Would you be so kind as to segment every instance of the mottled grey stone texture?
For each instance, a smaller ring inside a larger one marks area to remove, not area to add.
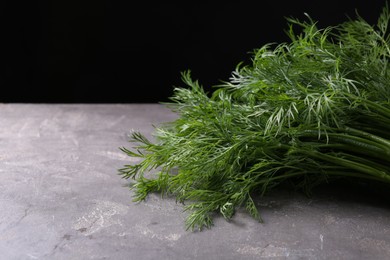
[[[213,229],[200,232],[185,231],[184,226],[185,213],[181,204],[176,204],[174,199],[163,199],[158,195],[151,195],[146,202],[137,204],[132,202],[132,193],[126,186],[130,182],[117,175],[117,170],[125,164],[133,162],[118,149],[122,146],[130,147],[127,136],[131,129],[139,130],[150,137],[154,125],[173,119],[177,116],[159,104],[0,104],[0,259],[174,259],[180,260],[191,259],[219,260],[250,259],[390,259],[390,208],[387,200],[380,196],[363,190],[345,190],[336,187],[320,189],[310,198],[292,191],[276,190],[257,202],[265,223],[259,224],[240,209],[230,223],[217,216]]]

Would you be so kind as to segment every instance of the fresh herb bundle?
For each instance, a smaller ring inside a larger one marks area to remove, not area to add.
[[[196,81],[192,80],[189,72],[182,73],[182,79],[187,86],[175,88],[171,102],[163,103],[179,115],[178,119],[155,128],[156,143],[147,140],[140,132],[133,132],[130,141],[139,143],[132,150],[122,147],[122,151],[132,157],[138,157],[142,160],[138,164],[126,165],[119,172],[123,178],[132,178],[136,180],[132,186],[136,201],[143,201],[151,191],[173,196],[180,202],[187,202],[185,208],[191,212],[186,220],[186,227],[193,230],[211,226],[213,214],[220,212],[226,220],[232,218],[237,207],[245,207],[252,217],[262,221],[252,196],[257,194],[264,195],[266,191],[288,181],[298,188],[308,192],[317,185],[333,179],[343,178],[390,184],[390,70],[388,66],[390,55],[389,10],[387,4],[375,25],[369,25],[359,14],[355,20],[351,19],[337,26],[319,29],[316,22],[308,16],[308,22],[288,17],[288,34],[292,42],[275,45],[268,44],[253,52],[252,64],[244,66],[239,64],[228,81],[215,86],[215,91],[209,95]],[[158,171],[155,178],[147,178],[143,174],[152,170]]]

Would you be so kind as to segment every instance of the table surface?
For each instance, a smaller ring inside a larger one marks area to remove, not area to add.
[[[176,119],[176,115],[160,104],[0,104],[0,259],[202,259],[355,259],[390,259],[390,207],[387,199],[363,190],[343,190],[336,187],[319,190],[309,198],[297,192],[287,191],[274,191],[260,200],[256,201],[265,223],[258,223],[240,209],[229,223],[219,216],[211,229],[200,232],[186,231],[184,227],[185,212],[182,205],[169,198],[162,198],[157,194],[150,195],[146,201],[139,204],[132,202],[132,192],[128,188],[129,181],[121,178],[116,171],[125,164],[135,163],[120,151],[119,147],[132,147],[128,140],[128,134],[132,129],[138,130],[151,137],[154,125]]]

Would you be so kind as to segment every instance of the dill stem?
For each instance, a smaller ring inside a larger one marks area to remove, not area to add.
[[[313,151],[301,150],[297,150],[294,152],[304,154],[310,157],[329,162],[330,163],[346,167],[348,169],[350,169],[358,171],[358,172],[366,174],[370,176],[373,176],[379,180],[384,180],[382,181],[390,182],[390,173],[388,172],[381,171],[375,168],[354,161],[323,153]]]
[[[353,150],[354,148],[356,152],[366,154],[375,158],[379,158],[388,162],[390,162],[390,142],[378,136],[368,133],[350,128],[346,128],[344,133],[324,133],[320,136],[326,136],[327,140],[327,144],[340,144],[340,142],[347,145],[344,148],[348,150]],[[301,133],[297,135],[304,137],[318,138],[318,130],[306,130]],[[349,133],[360,135],[359,136],[348,134]],[[325,148],[327,146],[322,146]],[[340,148],[343,148],[341,145]]]
[[[384,145],[387,146],[388,149],[390,149],[390,141],[385,139],[381,137],[364,131],[349,127],[345,127],[345,132],[348,133],[349,133],[366,138],[370,140]]]
[[[389,119],[390,117],[390,109],[383,106],[370,100],[366,99],[363,101],[367,106],[367,107],[372,109],[376,111],[379,114],[383,116],[387,119]]]
[[[377,176],[368,175],[366,174],[362,174],[357,172],[339,171],[331,170],[326,172],[327,175],[333,175],[337,177],[350,177],[362,179],[372,180],[381,182],[385,182],[390,184],[390,178],[381,178],[383,177],[378,178]]]

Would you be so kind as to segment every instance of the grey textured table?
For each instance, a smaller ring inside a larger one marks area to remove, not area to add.
[[[387,202],[364,192],[336,190],[320,190],[310,199],[298,193],[283,191],[275,191],[257,202],[265,222],[261,225],[239,210],[231,223],[217,217],[213,229],[192,233],[185,230],[183,225],[186,214],[182,212],[182,205],[176,204],[174,199],[162,199],[157,195],[151,195],[146,202],[138,204],[132,202],[131,192],[125,187],[128,182],[117,175],[117,169],[131,162],[117,147],[132,145],[127,142],[127,135],[132,128],[150,134],[153,129],[152,124],[173,120],[176,116],[164,107],[156,104],[0,104],[0,259],[217,259],[390,259],[390,208]]]

